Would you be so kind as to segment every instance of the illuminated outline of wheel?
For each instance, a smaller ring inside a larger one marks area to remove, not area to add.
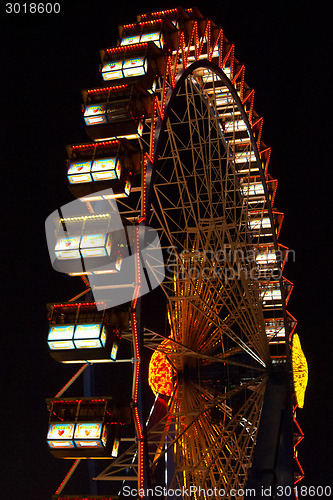
[[[262,120],[253,110],[253,92],[244,82],[244,67],[234,59],[234,47],[225,38],[221,30],[194,10],[174,9],[170,11],[141,16],[139,23],[122,27],[124,33],[142,30],[161,19],[176,19],[180,26],[178,45],[166,58],[164,75],[159,77],[150,120],[146,120],[141,142],[145,155],[140,203],[118,200],[119,209],[126,216],[135,214],[140,224],[148,224],[160,230],[162,246],[166,249],[168,275],[162,286],[166,296],[171,333],[168,344],[159,347],[163,337],[148,331],[144,331],[144,345],[153,349],[164,351],[179,375],[165,415],[156,425],[147,427],[136,405],[140,406],[141,389],[138,385],[141,376],[139,362],[135,367],[134,400],[138,443],[138,488],[145,486],[149,471],[154,472],[157,464],[167,458],[167,486],[173,488],[191,485],[225,490],[240,489],[245,486],[257,433],[270,360],[270,345],[278,349],[278,358],[284,362],[288,355],[288,344],[295,326],[294,319],[284,310],[293,285],[279,275],[274,279],[274,272],[283,267],[287,250],[276,243],[283,216],[272,208],[277,183],[266,174],[270,152],[261,141]],[[221,374],[226,376],[224,389],[211,387],[206,383],[205,366],[221,364]],[[133,312],[133,329],[136,358],[140,358],[142,324]],[[96,479],[111,479],[115,463]],[[199,370],[203,375],[203,384],[187,375]],[[217,258],[217,254],[224,257],[224,263]],[[137,304],[136,298],[132,304],[135,311]],[[228,375],[232,367],[236,375]],[[231,251],[231,261],[225,258]]]

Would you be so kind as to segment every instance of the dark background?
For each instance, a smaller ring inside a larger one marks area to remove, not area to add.
[[[83,290],[82,281],[54,272],[49,261],[44,234],[44,221],[51,212],[72,199],[67,187],[65,160],[65,144],[87,141],[81,111],[81,89],[100,84],[98,69],[100,48],[114,46],[118,39],[117,25],[136,21],[136,14],[176,7],[178,2],[138,2],[135,8],[130,3],[102,0],[60,1],[61,14],[5,14],[5,1],[1,6],[0,46],[1,62],[1,146],[2,256],[1,380],[1,472],[0,499],[47,500],[58,487],[71,463],[53,458],[46,449],[47,416],[45,398],[54,396],[73,374],[76,368],[58,364],[49,357],[46,341],[48,327],[45,303],[66,300]],[[273,148],[269,171],[279,182],[275,206],[286,214],[279,241],[295,251],[296,260],[287,264],[284,275],[296,285],[287,309],[299,320],[297,328],[309,366],[309,381],[304,409],[298,411],[298,420],[306,436],[299,448],[299,458],[306,474],[303,485],[326,485],[331,483],[332,452],[331,416],[332,408],[331,278],[331,237],[332,227],[329,204],[332,187],[331,168],[332,130],[330,114],[332,88],[329,80],[331,54],[328,3],[322,1],[311,3],[292,1],[225,1],[217,3],[200,1],[194,5],[224,29],[225,36],[236,45],[236,58],[246,65],[245,81],[256,90],[255,109],[264,118],[263,141]],[[182,2],[183,7],[193,7],[192,3]]]

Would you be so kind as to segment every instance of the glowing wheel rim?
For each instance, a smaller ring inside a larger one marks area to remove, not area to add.
[[[177,348],[170,356],[180,372],[184,373],[195,361],[198,370],[200,363],[221,363],[221,377],[226,376],[225,366],[242,367],[247,364],[252,367],[251,382],[225,380],[224,392],[186,377],[180,377],[166,417],[174,423],[162,433],[161,441],[166,440],[169,450],[173,449],[174,471],[168,481],[171,489],[193,486],[227,491],[244,487],[258,427],[266,380],[265,374],[261,371],[269,362],[268,345],[260,303],[260,289],[257,281],[248,277],[254,266],[248,254],[248,249],[255,251],[257,247],[248,226],[248,210],[236,176],[234,154],[223,134],[220,118],[209,103],[204,85],[200,86],[200,76],[195,79],[194,74],[204,71],[215,80],[214,66],[198,62],[189,67],[179,80],[171,98],[162,130],[158,150],[150,226],[162,227],[161,244],[173,248],[172,256],[167,263],[171,271],[161,285],[167,297],[169,319],[171,326],[171,338],[177,342]],[[235,258],[235,262],[220,263],[217,255],[226,257],[226,247]],[[166,452],[160,443],[153,461],[153,467]],[[231,92],[225,92],[233,108],[237,108]],[[241,395],[245,399],[237,410],[236,401]],[[212,416],[213,410],[220,414],[216,421]],[[231,269],[237,278],[228,278]],[[239,356],[240,349],[245,355],[245,360]],[[216,83],[221,81],[217,74]]]

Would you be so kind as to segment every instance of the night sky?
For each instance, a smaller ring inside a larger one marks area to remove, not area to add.
[[[47,413],[44,398],[54,396],[73,374],[75,368],[56,363],[49,355],[46,343],[48,327],[45,303],[67,300],[83,290],[82,280],[55,273],[50,264],[44,234],[44,221],[52,211],[73,199],[67,187],[65,145],[79,142],[88,142],[81,111],[81,89],[99,85],[99,48],[116,46],[119,24],[135,22],[136,14],[176,7],[178,2],[137,2],[137,8],[129,8],[130,3],[101,0],[60,1],[61,14],[5,14],[5,2],[1,7],[1,106],[2,240],[4,277],[2,283],[2,315],[1,406],[1,474],[0,497],[9,500],[47,500],[57,488],[71,463],[53,458],[46,449]],[[295,1],[222,1],[217,4],[199,0],[194,5],[223,28],[227,38],[235,44],[237,59],[246,65],[245,81],[256,90],[255,109],[264,119],[263,140],[272,150],[269,172],[279,181],[275,207],[285,215],[279,241],[295,251],[296,260],[287,264],[284,275],[295,284],[287,309],[298,319],[297,331],[309,364],[309,380],[304,409],[298,411],[298,420],[306,436],[299,448],[299,458],[306,474],[304,485],[330,485],[332,474],[332,392],[331,287],[332,253],[329,235],[332,231],[330,199],[332,178],[330,178],[332,139],[327,133],[330,126],[331,86],[329,82],[330,40],[328,25],[328,3],[321,1],[310,3]],[[183,7],[193,7],[192,3],[182,2]]]

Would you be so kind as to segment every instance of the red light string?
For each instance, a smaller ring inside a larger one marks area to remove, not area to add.
[[[83,372],[89,365],[89,363],[87,363],[83,365],[76,373],[55,396],[55,398],[59,398],[75,381]]]
[[[148,47],[148,43],[147,42],[143,42],[143,43],[132,44],[132,45],[119,46],[112,48],[107,49],[104,51],[108,54],[115,54],[123,52],[124,53],[128,51],[140,50]]]
[[[61,493],[64,488],[71,477],[75,470],[79,464],[81,460],[82,459],[76,459],[72,466],[69,470],[65,477],[56,491],[55,494],[57,494]]]

